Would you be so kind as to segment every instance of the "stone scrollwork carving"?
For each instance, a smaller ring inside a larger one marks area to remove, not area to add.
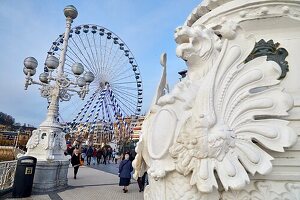
[[[231,191],[223,192],[221,196],[222,196],[221,200],[249,200],[253,199],[258,200],[266,200],[264,199],[273,200],[300,200],[300,194],[299,192],[300,188],[300,184],[298,183],[286,183],[281,187],[279,188],[282,189],[282,187],[284,191],[280,192],[278,192],[276,187],[274,187],[274,183],[270,182],[264,182],[258,181],[254,183],[254,187],[249,190]]]
[[[66,142],[65,141],[65,137],[66,133],[64,132],[63,132],[59,134],[58,137],[58,148],[60,148],[64,150],[68,149],[67,148]]]
[[[269,40],[267,43],[265,40],[261,39],[260,41],[256,43],[254,48],[250,55],[249,55],[245,61],[246,62],[248,62],[253,59],[262,56],[267,56],[267,60],[270,60],[276,62],[281,68],[282,73],[281,74],[279,78],[280,79],[284,78],[289,70],[289,66],[287,61],[285,61],[285,59],[288,55],[288,53],[286,49],[284,48],[278,48],[280,44],[278,43],[276,43],[274,44],[273,40]]]
[[[40,130],[33,130],[32,133],[32,135],[28,141],[26,145],[26,148],[31,149],[35,148],[39,143],[40,134]]]
[[[53,88],[51,86],[47,85],[44,85],[40,88],[41,96],[45,98],[50,98],[51,93],[50,95],[50,93]]]
[[[61,101],[69,101],[71,98],[71,94],[69,93],[68,92],[66,89],[61,89],[59,95]]]
[[[142,128],[143,136],[136,149],[138,154],[134,165],[139,172],[139,162],[145,162],[148,168],[150,183],[145,194],[145,199],[188,199],[189,195],[196,199],[215,199],[202,197],[220,186],[226,190],[240,190],[249,183],[249,172],[252,176],[256,173],[263,174],[269,173],[272,168],[271,157],[265,149],[274,151],[283,152],[285,147],[289,147],[296,142],[296,134],[281,117],[288,116],[287,111],[293,107],[293,98],[279,86],[282,70],[276,62],[270,61],[264,56],[255,58],[246,63],[244,62],[255,46],[255,38],[251,36],[246,36],[240,27],[232,22],[226,22],[221,26],[209,29],[202,25],[186,26],[177,29],[175,36],[177,44],[176,54],[185,60],[188,68],[187,77],[177,84],[171,93],[161,96],[156,96],[151,111],[146,117]],[[167,186],[174,181],[182,188],[186,187],[191,189],[185,191]]]

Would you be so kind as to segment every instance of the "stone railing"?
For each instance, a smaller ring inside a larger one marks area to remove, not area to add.
[[[17,164],[17,160],[12,160],[14,161],[10,161],[0,162],[0,193],[1,193],[12,188],[14,180],[15,173]]]

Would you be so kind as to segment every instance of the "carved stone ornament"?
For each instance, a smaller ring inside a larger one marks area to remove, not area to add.
[[[296,142],[297,134],[288,126],[288,122],[282,119],[293,106],[293,98],[280,87],[280,77],[283,72],[278,63],[268,60],[266,56],[257,57],[245,63],[246,58],[250,55],[255,45],[255,38],[244,33],[240,26],[231,21],[227,21],[213,30],[202,25],[185,26],[178,28],[175,34],[175,38],[177,45],[176,54],[186,61],[188,69],[187,75],[169,94],[163,95],[162,90],[166,84],[165,64],[162,78],[153,101],[153,104],[143,123],[141,139],[137,146],[137,156],[133,164],[138,174],[142,171],[140,162],[145,162],[147,166],[150,184],[145,191],[145,199],[219,199],[216,189],[233,190],[239,190],[245,187],[250,181],[249,176],[258,173],[264,175],[272,171],[271,157],[267,150],[283,152],[285,147],[290,147]]]
[[[300,183],[283,183],[283,187],[279,187],[285,189],[281,192],[278,192],[275,184],[273,184],[277,182],[265,181],[267,182],[257,181],[256,180],[253,187],[252,187],[248,190],[233,191],[223,192],[222,195],[222,200],[253,200],[251,199],[260,200],[267,200],[265,199],[272,200],[300,200]]]
[[[28,141],[26,145],[27,150],[28,149],[32,149],[36,147],[39,143],[40,134],[40,130],[38,129],[39,130],[34,130],[32,131],[32,135]]]
[[[267,60],[271,60],[277,63],[281,68],[282,73],[281,74],[279,78],[280,79],[284,78],[289,70],[288,62],[286,61],[285,60],[285,59],[288,55],[288,53],[286,49],[284,48],[278,48],[280,44],[278,43],[276,43],[274,44],[273,40],[269,40],[267,43],[265,40],[261,39],[260,41],[256,43],[254,48],[250,55],[249,55],[245,61],[245,63],[248,62],[253,59],[262,56],[267,56]]]

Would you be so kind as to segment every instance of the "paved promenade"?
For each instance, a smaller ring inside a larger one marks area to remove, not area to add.
[[[117,165],[113,164],[108,164],[107,166],[101,165],[97,166],[97,165],[89,167],[86,166],[80,167],[76,181],[73,177],[73,168],[69,167],[68,178],[69,187],[66,190],[54,192],[46,194],[40,195],[33,195],[28,198],[19,198],[15,200],[23,199],[24,200],[82,200],[80,199],[87,200],[143,200],[143,193],[140,193],[136,181],[132,181],[132,184],[130,184],[128,193],[123,193],[122,187],[118,186],[119,177],[113,173],[117,172]],[[98,170],[101,168],[106,171],[110,171],[110,173]],[[12,200],[13,198],[7,197],[3,199],[7,199]]]

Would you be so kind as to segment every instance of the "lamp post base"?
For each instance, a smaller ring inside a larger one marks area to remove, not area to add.
[[[52,191],[66,188],[68,185],[68,181],[67,177],[69,164],[69,160],[56,160],[51,162],[45,161],[38,161],[36,166],[33,185],[32,191],[36,193],[40,193]]]
[[[37,158],[37,162],[35,172],[33,184],[32,192],[40,193],[62,189],[66,187],[68,182],[67,177],[69,164],[70,162],[68,157],[64,155],[64,151],[66,148],[65,134],[62,129],[59,123],[53,120],[52,120],[51,116],[44,121],[38,129],[33,131],[32,135],[27,144],[27,151],[25,155],[32,156]]]

